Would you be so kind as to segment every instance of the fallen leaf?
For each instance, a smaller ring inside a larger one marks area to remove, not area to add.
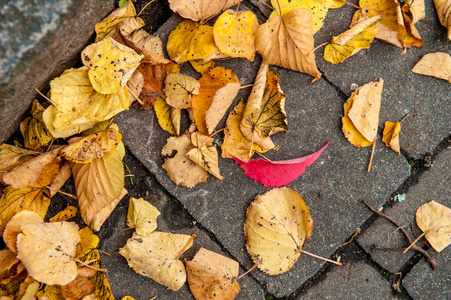
[[[379,78],[379,82],[371,82],[360,87],[355,91],[344,105],[344,117],[342,117],[343,125],[342,129],[349,142],[357,148],[371,146],[376,139],[379,119],[379,115],[381,96],[383,85],[383,80]]]
[[[194,147],[191,141],[191,136],[188,132],[178,137],[171,137],[167,140],[167,144],[162,148],[162,153],[164,160],[163,167],[172,181],[178,185],[184,186],[190,188],[202,182],[207,182],[209,175],[205,170],[190,159],[185,155]]]
[[[232,156],[237,164],[241,164],[240,168],[244,170],[244,174],[249,177],[262,184],[266,187],[278,187],[286,185],[296,179],[312,164],[313,164],[327,146],[329,143],[328,141],[325,146],[316,152],[312,154],[299,158],[290,160],[280,161],[269,161],[261,159],[255,160],[242,160],[239,158]]]
[[[184,284],[186,280],[186,273],[184,265],[179,259],[187,249],[191,247],[193,243],[192,236],[181,234],[172,234],[163,232],[153,231],[150,235],[143,237],[135,234],[128,240],[126,245],[120,249],[119,253],[126,258],[130,267],[137,273],[150,278],[174,291],[179,290]]]
[[[85,227],[79,230],[80,239],[80,243],[77,245],[77,249],[76,251],[77,257],[79,257],[83,258],[89,256],[95,249],[98,252],[95,248],[96,248],[99,242],[99,240],[98,236],[94,234],[92,230],[88,227]],[[93,257],[97,256],[96,252]]]
[[[387,147],[389,147],[399,154],[400,154],[399,134],[401,130],[401,127],[400,122],[392,123],[394,122],[385,122],[385,126],[384,128],[382,141],[386,144]]]
[[[89,68],[88,75],[93,88],[98,92],[102,94],[114,94],[120,91],[125,85],[130,77],[138,66],[143,56],[139,55],[132,49],[117,42],[111,38],[107,38],[96,43],[90,45],[83,50],[81,55],[83,64]]]
[[[424,233],[426,238],[431,245],[437,252],[441,252],[445,248],[451,243],[451,209],[441,204],[434,201],[431,201],[425,204],[424,204],[417,209],[416,214],[416,221],[418,226]]]
[[[186,156],[198,165],[211,174],[221,180],[225,178],[220,175],[218,164],[218,154],[216,149],[213,145],[214,139],[207,136],[203,136],[195,132],[191,136],[191,141],[195,147],[187,152]],[[203,139],[203,143],[198,141]]]
[[[17,235],[22,232],[22,225],[29,224],[38,224],[43,222],[43,217],[39,214],[33,211],[23,210],[14,215],[6,225],[5,229],[3,233],[3,238],[5,243],[9,249],[15,253],[17,253],[17,246],[16,248],[17,240]]]
[[[229,83],[239,83],[238,79],[236,75],[232,70],[221,67],[217,67],[202,75],[202,76],[199,80],[200,85],[199,94],[197,95],[193,95],[192,101],[193,113],[194,120],[196,125],[199,132],[204,135],[208,135],[208,131],[206,121],[206,113],[209,108],[216,93],[219,89],[225,86]]]
[[[49,219],[49,222],[60,222],[65,221],[76,216],[78,210],[77,209],[75,206],[72,206],[68,205],[65,209],[57,213],[56,215]]]
[[[6,144],[0,144],[0,171],[9,171],[13,167],[28,160],[41,154],[41,153],[18,147]]]
[[[37,293],[36,296],[38,299],[39,300],[65,300],[63,297],[60,287],[56,286],[53,286],[47,285]]]
[[[95,287],[95,293],[94,291],[95,298],[93,299],[111,300],[115,300],[115,299],[112,293],[109,281],[104,272],[97,272],[93,278],[92,279],[93,282]]]
[[[130,202],[127,217],[127,225],[132,228],[135,228],[137,234],[141,236],[147,236],[157,228],[157,218],[160,214],[157,208],[152,205],[147,201],[142,198],[134,198],[130,198]]]
[[[186,261],[186,267],[190,289],[196,299],[234,299],[237,294],[239,293],[240,287],[236,279],[239,273],[239,262],[201,247],[191,261]]]
[[[175,133],[178,137],[180,135],[181,125],[181,109],[171,108],[171,121],[175,131]]]
[[[250,11],[244,11],[236,12],[232,10],[227,10],[219,16],[213,27],[213,31],[215,43],[221,52],[222,53],[233,58],[240,57],[248,59],[249,61],[253,61],[256,50],[254,45],[255,33],[259,25],[256,16]]]
[[[90,295],[94,293],[95,289],[94,283],[92,282],[90,278],[79,275],[73,280],[66,285],[62,286],[61,287],[62,294],[65,300],[77,300],[82,299],[86,296]]]
[[[100,22],[95,25],[95,30],[97,34],[95,42],[97,42],[103,39],[113,30],[122,22],[126,20],[127,18],[136,16],[136,11],[132,1],[128,1],[126,7],[117,9]]]
[[[189,60],[190,63],[195,70],[201,74],[207,73],[209,71],[214,68],[214,64],[215,65],[213,60],[207,61],[208,62],[201,60]]]
[[[256,78],[244,112],[240,127],[242,134],[250,141],[265,149],[270,149],[275,147],[269,136],[277,132],[289,130],[286,120],[286,114],[284,110],[285,97],[280,88],[278,75],[267,65],[262,62]]]
[[[19,260],[16,256],[16,253],[12,251],[9,249],[2,249],[4,250],[0,250],[0,281],[3,281],[3,279],[16,275],[16,273],[14,269],[20,261]]]
[[[451,3],[447,0],[434,0],[434,2],[441,25],[442,25],[448,28],[448,34],[447,36],[450,41],[451,39]]]
[[[25,266],[29,275],[38,281],[50,285],[65,285],[75,279],[77,275],[77,267],[73,257],[75,256],[76,244],[80,241],[80,237],[78,233],[78,225],[70,222],[55,222],[51,223],[29,224],[22,225],[22,231],[17,238],[17,256]]]
[[[53,179],[51,183],[47,186],[48,192],[49,197],[53,197],[60,189],[71,176],[72,174],[71,168],[69,162],[66,161],[59,169],[58,172]]]
[[[435,53],[431,53],[424,55],[412,69],[412,72],[424,75],[431,76],[442,79],[446,80],[451,83],[451,57],[448,53],[437,52]]]
[[[29,149],[34,150],[40,150],[44,146],[48,145],[54,139],[43,122],[42,115],[45,110],[39,102],[35,99],[32,104],[31,112],[31,116],[23,120],[20,124],[20,130],[24,139],[24,146]]]
[[[184,20],[169,34],[167,45],[167,51],[170,59],[179,64],[191,60],[200,60],[208,61],[214,59],[225,57],[225,56],[221,54],[214,41],[213,31],[213,27],[208,25],[200,25],[196,22],[189,20]]]
[[[218,15],[222,11],[238,3],[240,0],[207,0],[169,0],[170,8],[175,12],[179,14],[184,18],[193,20],[194,21],[204,21],[213,16]]]
[[[302,249],[312,233],[313,221],[307,207],[302,198],[298,193],[287,187],[273,189],[262,195],[258,195],[247,210],[244,228],[246,239],[246,246],[249,253],[259,269],[269,275],[274,275],[281,274],[290,270],[299,257]]]
[[[275,65],[301,72],[306,73],[314,77],[313,82],[322,77],[317,68],[315,60],[313,34],[312,15],[310,9],[296,9],[286,13],[281,16],[274,15],[268,19],[266,23],[260,25],[255,35],[256,36],[255,43],[257,51],[262,55],[264,64]]]
[[[200,83],[192,77],[178,73],[167,74],[165,81],[165,86],[164,90],[166,98],[165,97],[166,101],[171,107],[179,109],[186,109],[191,107],[192,103],[192,96],[195,94],[199,94]]]
[[[159,96],[156,101],[154,107],[155,112],[158,120],[158,122],[161,128],[166,131],[173,135],[176,135],[177,133],[175,130],[172,120],[172,112],[173,108],[167,104],[166,100],[165,100],[164,96]]]
[[[25,280],[21,285],[19,291],[17,295],[17,299],[25,300],[32,299],[34,300],[35,296],[37,293],[39,289],[40,285],[40,283],[35,280],[30,276],[28,276]]]
[[[381,16],[374,16],[374,17],[364,20],[363,19],[354,25],[348,30],[336,37],[332,37],[331,43],[326,46],[324,52],[324,59],[329,62],[335,64],[343,62],[345,59],[355,54],[363,49],[369,48],[378,31],[378,28],[376,22],[381,19]]]
[[[141,94],[144,84],[144,77],[141,72],[140,72],[136,70],[135,71],[132,75],[128,81],[126,86],[130,95],[130,103],[132,103],[138,99],[140,94]]]

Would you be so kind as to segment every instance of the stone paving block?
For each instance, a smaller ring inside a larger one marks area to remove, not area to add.
[[[126,177],[126,187],[129,193],[119,204],[103,226],[99,233],[101,240],[99,249],[111,255],[102,255],[102,266],[108,270],[106,274],[110,282],[113,293],[116,299],[120,299],[128,294],[136,299],[149,299],[156,295],[158,299],[194,299],[187,283],[178,291],[174,292],[148,278],[136,273],[129,267],[125,258],[117,252],[125,245],[128,239],[132,236],[133,230],[117,231],[126,228],[126,217],[130,197],[143,198],[159,209],[161,213],[157,220],[158,224],[157,230],[174,233],[189,234],[196,234],[193,247],[185,253],[181,259],[191,260],[199,248],[203,247],[221,254],[227,256],[215,242],[211,240],[207,233],[192,224],[192,218],[175,203],[173,199],[157,182],[153,176],[134,158],[127,154],[124,160],[125,164],[130,168],[130,173],[134,175],[133,180],[134,184],[131,186],[130,177]],[[240,292],[236,299],[264,299],[263,291],[256,281],[249,274],[239,280]],[[241,275],[246,270],[240,270]]]
[[[415,227],[415,233],[417,237],[422,232],[416,227],[415,218],[415,212],[421,205],[432,200],[451,208],[451,150],[443,150],[436,158],[434,165],[420,176],[417,185],[410,187],[406,194],[406,199],[402,202],[396,204],[393,208],[385,209],[385,213],[399,222],[411,234],[411,224],[413,223]],[[371,252],[371,246],[375,244],[387,248],[396,248],[409,246],[401,232],[398,231],[392,223],[380,217],[356,240],[371,256],[380,266],[392,273],[398,272],[400,269],[414,253],[414,251],[409,251],[405,254],[400,251],[391,251],[387,252],[375,249]]]
[[[309,168],[305,174],[288,186],[299,192],[303,197],[310,209],[314,222],[313,236],[306,246],[306,250],[328,257],[362,224],[370,214],[359,201],[364,198],[377,207],[382,205],[395,188],[410,174],[410,167],[404,157],[396,155],[393,151],[379,145],[376,150],[373,168],[370,174],[366,171],[371,149],[357,149],[347,142],[341,131],[342,100],[338,96],[335,89],[322,79],[311,85],[311,77],[297,72],[277,68],[276,72],[280,75],[282,90],[287,94],[286,107],[290,132],[275,135],[273,139],[275,143],[281,145],[280,151],[264,154],[271,160],[291,159],[309,154],[318,150],[328,141],[331,143],[316,163]],[[206,184],[202,184],[190,189],[178,186],[171,181],[162,167],[163,159],[160,153],[169,135],[160,129],[153,111],[130,110],[119,115],[116,119],[122,133],[124,142],[141,162],[156,176],[158,181],[174,196],[184,204],[196,220],[213,232],[221,243],[241,262],[249,268],[253,265],[245,249],[245,240],[243,234],[243,226],[246,209],[255,196],[270,190],[247,178],[231,159],[220,159],[219,166],[225,179],[221,181],[213,178]],[[290,272],[277,276],[267,276],[259,271],[253,271],[254,275],[267,286],[268,291],[279,297],[289,294],[320,269],[324,262],[303,256]],[[252,63],[240,59],[220,61],[216,63],[233,69],[243,84],[252,83],[259,65],[259,58]],[[158,33],[163,38],[179,23],[171,19]],[[241,90],[236,100],[247,97],[250,92],[250,88]]]
[[[380,115],[380,125],[381,131],[385,121],[397,122],[410,112],[409,116],[402,124],[402,130],[400,136],[401,149],[410,157],[417,159],[432,151],[438,143],[450,134],[451,126],[451,96],[451,86],[449,82],[432,77],[416,74],[410,71],[415,64],[426,54],[432,52],[449,52],[449,42],[446,37],[446,28],[440,25],[434,5],[432,0],[426,0],[426,19],[418,22],[416,26],[424,41],[424,45],[422,49],[414,47],[408,50],[404,55],[400,55],[401,49],[377,40],[373,41],[370,48],[359,52],[342,63],[335,65],[325,61],[323,57],[323,49],[315,51],[317,64],[327,79],[340,88],[348,96],[352,93],[351,86],[354,83],[360,86],[369,82],[376,81],[380,78],[384,78],[384,85]],[[336,36],[348,29],[355,9],[346,5],[338,9],[330,10],[325,20],[325,25],[315,36],[315,46],[330,42],[332,36]],[[349,2],[357,4],[359,2],[354,0]]]

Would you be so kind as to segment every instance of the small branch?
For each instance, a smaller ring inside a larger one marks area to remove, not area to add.
[[[368,172],[370,172],[372,163],[375,150],[376,140],[373,143],[372,151],[371,154],[370,161],[368,167]]]
[[[342,264],[343,263],[335,261],[319,256],[314,254],[306,251],[302,249],[300,249],[300,252],[311,256],[325,261],[333,263],[337,265],[341,266]]]

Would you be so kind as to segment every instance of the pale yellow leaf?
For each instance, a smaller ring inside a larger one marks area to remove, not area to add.
[[[6,244],[13,252],[17,253],[17,246],[16,248],[17,240],[17,235],[22,232],[22,225],[29,224],[35,224],[42,223],[44,219],[40,215],[33,211],[24,210],[19,212],[12,217],[10,221],[6,225],[6,227],[3,234],[3,238]]]
[[[179,14],[184,18],[193,20],[194,21],[203,21],[207,19],[212,16],[218,15],[222,11],[238,3],[240,0],[169,0],[170,8],[175,12]]]
[[[127,217],[127,225],[130,227],[135,228],[137,235],[143,236],[147,236],[157,228],[157,218],[160,214],[157,208],[152,205],[147,201],[142,198],[134,198],[130,198],[130,202]]]
[[[451,83],[451,57],[448,53],[437,52],[435,53],[431,53],[424,55],[412,69],[412,72],[424,75],[431,76],[442,79],[446,80]]]
[[[431,201],[419,207],[416,213],[416,221],[419,228],[425,233],[425,237],[431,245],[437,252],[441,252],[445,248],[451,243],[451,209],[441,204],[434,201]]]
[[[192,95],[199,94],[200,83],[192,77],[178,73],[171,73],[166,76],[164,92],[166,97],[166,101],[171,107],[179,109],[186,109],[191,107],[192,103]]]

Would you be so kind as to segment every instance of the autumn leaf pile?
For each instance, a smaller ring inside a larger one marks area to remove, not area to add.
[[[270,135],[289,130],[284,106],[286,97],[279,85],[280,79],[270,65],[279,66],[312,75],[314,81],[322,77],[315,64],[314,35],[321,27],[328,10],[341,7],[344,3],[337,0],[321,0],[321,5],[308,1],[272,1],[274,11],[265,23],[260,25],[252,12],[239,10],[239,1],[169,0],[171,9],[185,18],[170,34],[166,45],[170,60],[165,58],[161,40],[143,30],[144,22],[137,14],[130,0],[95,26],[96,40],[81,52],[82,67],[69,69],[51,81],[45,104],[34,100],[29,117],[20,124],[24,145],[0,145],[0,233],[8,247],[0,252],[0,290],[2,299],[113,299],[96,247],[99,239],[91,231],[98,231],[125,194],[123,158],[125,151],[120,131],[113,117],[132,106],[147,110],[153,108],[161,128],[171,134],[161,152],[167,174],[175,183],[189,188],[208,181],[210,174],[220,180],[224,179],[218,166],[220,144],[222,158],[233,158],[250,178],[269,187],[280,187],[296,179],[316,160],[328,144],[314,154],[288,161],[249,160],[255,154],[278,149]],[[158,232],[156,220],[160,212],[145,200],[131,198],[126,224],[136,231],[120,252],[135,271],[175,291],[180,289],[187,280],[196,299],[233,299],[239,291],[237,262],[203,248],[185,265],[180,258],[193,244],[194,236]],[[303,199],[296,191],[283,187],[258,195],[247,210],[244,228],[247,249],[257,268],[270,275],[280,274],[291,269],[312,233],[313,221]],[[333,63],[343,62],[346,58],[369,46],[373,39],[377,38],[402,48],[421,47],[423,42],[414,25],[424,17],[424,3],[418,0],[399,3],[395,0],[361,0],[350,29],[334,38],[324,51],[325,59]],[[358,88],[344,105],[343,133],[355,147],[375,146],[383,84],[381,79]],[[230,108],[242,86],[233,70],[214,66],[214,58],[243,58],[253,61],[257,51],[263,59],[249,97]],[[75,223],[66,221],[78,213],[77,207],[70,206],[44,222],[51,199],[72,175],[74,180],[79,212],[87,227],[80,229]],[[449,54],[439,53],[425,56],[412,71],[450,81]],[[438,225],[419,212],[416,220],[438,252],[449,244],[435,234],[450,225]],[[399,154],[400,123],[386,122],[383,141]],[[180,73],[180,64],[188,62],[201,74],[199,79]],[[449,1],[435,1],[438,11],[449,11]],[[183,110],[187,111],[191,125],[185,130],[181,123]],[[228,111],[226,128],[217,127]],[[215,138],[216,133],[223,130],[225,139]],[[442,25],[449,27],[448,18],[441,18]],[[212,27],[206,23],[219,14]],[[227,9],[236,5],[236,11]]]

